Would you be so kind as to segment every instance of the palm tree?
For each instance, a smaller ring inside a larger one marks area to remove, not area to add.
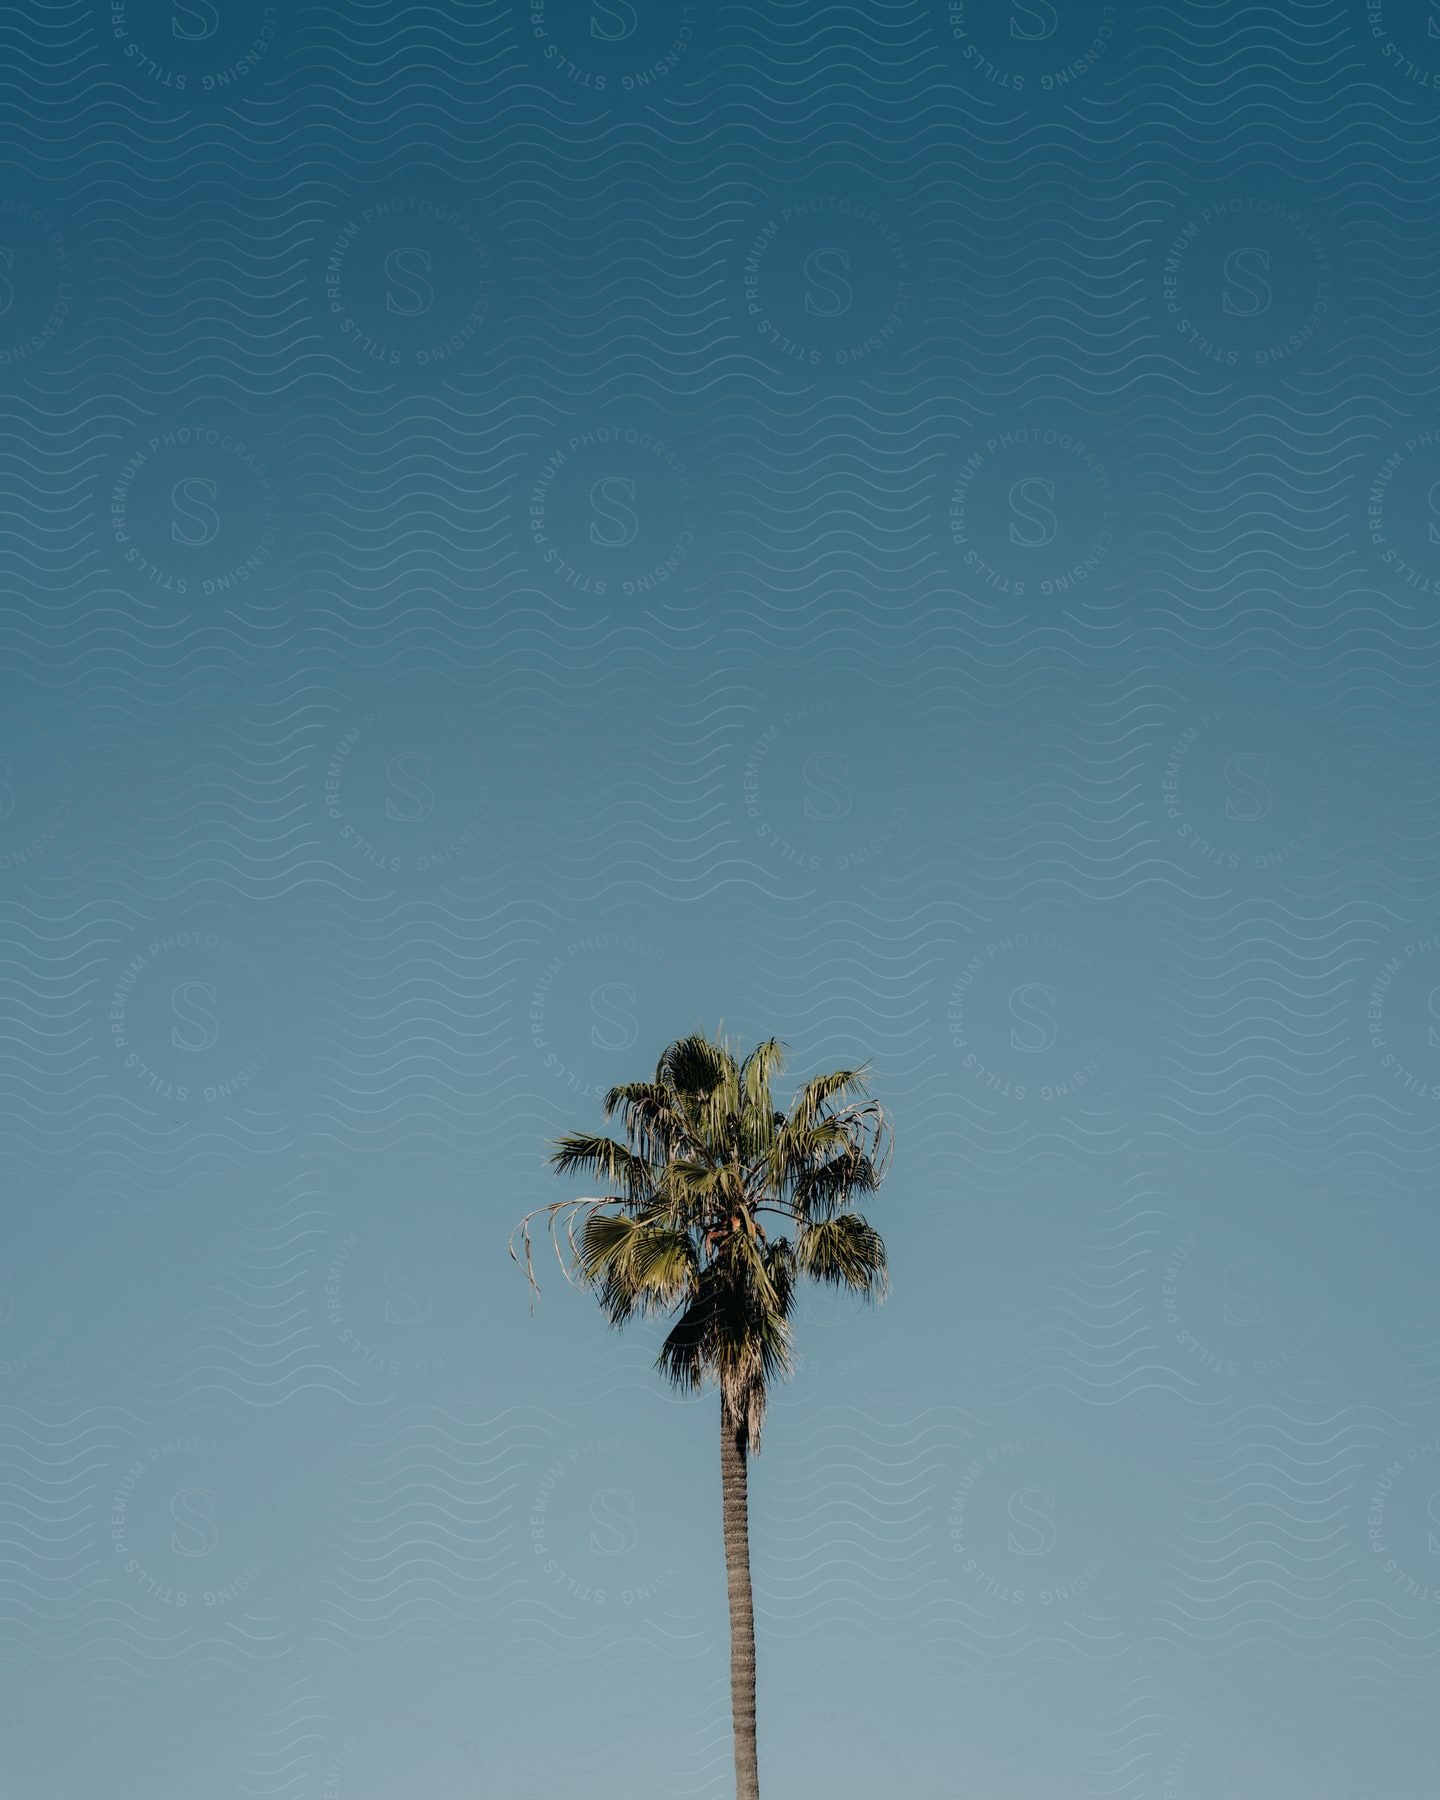
[[[516,1228],[532,1288],[530,1221],[544,1215],[567,1277],[594,1291],[612,1326],[659,1313],[673,1318],[655,1366],[675,1387],[692,1393],[711,1383],[720,1393],[722,1511],[731,1631],[731,1681],[737,1800],[759,1800],[755,1696],[755,1646],[748,1536],[748,1460],[759,1451],[769,1387],[792,1372],[790,1318],[797,1279],[805,1276],[876,1301],[888,1290],[884,1241],[852,1204],[878,1188],[888,1163],[892,1139],[887,1114],[868,1094],[863,1069],[839,1069],[800,1086],[787,1113],[776,1108],[771,1085],[783,1069],[784,1046],[769,1039],[739,1061],[730,1045],[696,1034],[675,1041],[661,1054],[653,1080],[615,1086],[604,1099],[604,1115],[623,1120],[625,1141],[577,1131],[558,1139],[548,1160],[558,1173],[592,1175],[607,1191],[535,1209]],[[783,1221],[781,1236],[766,1231],[765,1217]],[[555,1228],[563,1222],[568,1258]]]

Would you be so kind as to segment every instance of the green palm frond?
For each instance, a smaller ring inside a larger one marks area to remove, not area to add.
[[[879,1188],[892,1148],[888,1116],[868,1094],[864,1069],[838,1069],[801,1085],[787,1110],[777,1107],[772,1089],[786,1062],[783,1043],[766,1039],[740,1058],[728,1043],[692,1033],[665,1048],[652,1080],[614,1086],[604,1097],[604,1116],[620,1120],[624,1140],[585,1132],[569,1132],[554,1144],[549,1161],[558,1173],[591,1175],[610,1190],[603,1195],[538,1209],[518,1226],[533,1292],[529,1231],[531,1219],[544,1215],[567,1277],[591,1288],[612,1325],[661,1313],[672,1318],[655,1366],[685,1392],[713,1383],[720,1390],[723,1416],[758,1451],[769,1389],[793,1371],[791,1319],[798,1280],[808,1277],[879,1300],[888,1288],[884,1242],[852,1204]],[[561,1231],[571,1252],[568,1267],[560,1245]]]
[[[887,1252],[879,1234],[860,1214],[849,1212],[800,1227],[796,1242],[795,1259],[799,1270],[817,1281],[861,1294],[868,1300],[882,1298],[888,1288]]]
[[[638,1199],[653,1188],[653,1175],[649,1162],[609,1137],[572,1131],[558,1140],[549,1158],[551,1166],[560,1174],[582,1173],[594,1175],[628,1199]]]
[[[602,1110],[607,1118],[622,1115],[630,1148],[647,1162],[660,1162],[690,1146],[686,1125],[672,1092],[657,1082],[640,1082],[614,1087],[606,1095]]]
[[[811,1123],[836,1101],[867,1096],[866,1073],[863,1069],[838,1070],[813,1079],[801,1087],[790,1109],[790,1117],[803,1126]]]
[[[792,1196],[797,1213],[808,1219],[833,1217],[848,1208],[856,1197],[873,1193],[878,1186],[880,1177],[872,1161],[863,1151],[852,1149],[844,1151],[827,1161],[805,1171],[794,1184]]]
[[[695,1033],[679,1040],[666,1048],[657,1066],[656,1081],[688,1100],[707,1099],[725,1086],[736,1075],[734,1059],[726,1048]]]
[[[710,1340],[709,1320],[714,1299],[702,1289],[675,1321],[660,1350],[656,1367],[677,1389],[686,1392],[699,1391],[708,1372]]]
[[[773,1081],[784,1070],[786,1049],[779,1040],[769,1039],[756,1046],[745,1058],[740,1071],[741,1087],[747,1105],[773,1117],[774,1109],[772,1095]]]
[[[578,1272],[581,1280],[598,1291],[602,1305],[613,1324],[619,1324],[633,1316],[667,1311],[695,1289],[699,1272],[689,1234],[626,1216],[595,1212],[588,1217],[580,1241]]]

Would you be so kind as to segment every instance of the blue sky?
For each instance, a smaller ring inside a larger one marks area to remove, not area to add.
[[[281,7],[63,4],[0,24],[13,127],[0,223],[0,381],[5,382],[0,838],[6,1210],[0,1225],[0,1720],[26,1797],[377,1799],[496,1791],[520,1800],[726,1794],[731,1778],[715,1404],[659,1387],[653,1329],[618,1339],[551,1265],[534,1315],[505,1241],[520,1214],[559,1196],[543,1148],[691,1028],[786,1039],[795,1076],[862,1059],[896,1122],[895,1166],[875,1206],[895,1285],[879,1312],[808,1294],[751,1485],[765,1791],[1170,1800],[1340,1800],[1427,1792],[1440,1612],[1440,1451],[1430,1186],[1440,1121],[1440,947],[1434,790],[1440,506],[1433,174],[1440,41],[1423,8],[1342,0],[1270,8],[949,0],[709,8],[593,0]]]

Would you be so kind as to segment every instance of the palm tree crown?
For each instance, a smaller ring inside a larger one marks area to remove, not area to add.
[[[839,1069],[801,1085],[786,1113],[778,1109],[771,1089],[785,1062],[783,1045],[768,1039],[739,1061],[730,1045],[697,1034],[680,1039],[663,1051],[653,1080],[616,1086],[605,1096],[604,1115],[623,1120],[625,1140],[575,1131],[559,1139],[549,1160],[558,1173],[595,1176],[607,1192],[536,1209],[518,1228],[530,1272],[530,1220],[544,1214],[552,1230],[563,1221],[572,1256],[568,1273],[595,1291],[612,1325],[659,1313],[676,1314],[656,1365],[678,1388],[694,1391],[711,1381],[720,1391],[723,1417],[757,1453],[769,1386],[792,1373],[790,1316],[798,1276],[806,1276],[873,1300],[883,1297],[888,1284],[884,1241],[853,1205],[882,1182],[891,1145],[888,1117],[867,1092],[863,1069]]]

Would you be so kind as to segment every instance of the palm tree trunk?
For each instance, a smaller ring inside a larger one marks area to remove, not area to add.
[[[759,1800],[756,1724],[756,1661],[753,1605],[749,1559],[747,1443],[744,1429],[727,1419],[722,1405],[721,1441],[722,1513],[731,1636],[731,1688],[737,1800]]]

